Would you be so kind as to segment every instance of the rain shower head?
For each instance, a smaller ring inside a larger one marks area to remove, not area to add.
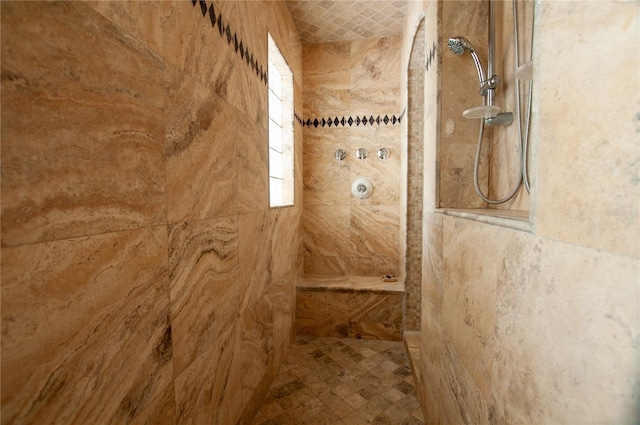
[[[460,36],[456,36],[449,39],[448,43],[448,47],[454,54],[458,55],[462,55],[466,51],[470,51],[468,52],[472,53],[476,52],[473,46],[466,38]]]

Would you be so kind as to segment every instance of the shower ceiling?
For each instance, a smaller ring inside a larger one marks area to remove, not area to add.
[[[371,38],[394,37],[401,35],[407,6],[407,0],[399,1],[394,0],[388,1],[364,0],[357,1],[343,0],[285,0],[301,38],[303,44],[342,41]]]

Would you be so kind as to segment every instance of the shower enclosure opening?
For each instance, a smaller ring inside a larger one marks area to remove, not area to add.
[[[456,13],[450,5],[444,4],[442,35],[448,46],[443,53],[441,88],[441,128],[446,130],[439,136],[440,178],[438,207],[447,209],[512,210],[510,217],[527,220],[529,207],[529,175],[527,165],[531,116],[532,76],[533,1],[496,2],[492,0],[476,5],[475,16],[486,16],[487,20],[461,19],[447,19]],[[487,59],[487,68],[483,66],[483,57]]]

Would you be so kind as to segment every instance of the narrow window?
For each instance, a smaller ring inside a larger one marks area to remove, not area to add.
[[[269,44],[268,57],[268,89],[269,95],[268,102],[269,124],[269,183],[270,207],[290,206],[294,204],[294,136],[293,87],[293,76],[291,71],[280,51],[271,36],[269,34],[268,39]]]

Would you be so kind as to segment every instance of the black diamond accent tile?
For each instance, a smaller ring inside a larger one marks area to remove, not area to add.
[[[223,34],[223,24],[222,15],[220,14],[218,14],[217,24],[218,26],[220,36],[224,35]]]
[[[247,47],[245,55],[245,60],[248,66],[250,63],[250,53]]]
[[[363,116],[362,121],[363,125],[367,126],[366,125],[368,121],[368,120],[366,116]]]
[[[317,119],[318,118],[314,119],[313,123],[314,127],[318,128],[317,127],[318,125],[318,121]]]
[[[204,0],[199,0],[200,5],[201,9],[201,10],[203,17],[205,16],[207,12],[207,8],[206,1]]]
[[[307,127],[310,127],[312,123],[310,119],[307,119],[306,123]]]
[[[392,124],[394,124],[395,125],[397,121],[397,119],[395,115],[393,115],[392,118]]]
[[[326,125],[326,121],[325,118],[322,118],[321,126],[324,127]]]
[[[241,59],[244,59],[244,55],[245,53],[243,43],[244,42],[240,41],[239,49],[241,57]]]
[[[346,121],[344,117],[345,116],[343,116],[340,122],[344,128]]]
[[[208,11],[212,27],[215,28],[216,22],[216,17],[214,8],[213,3],[209,6],[209,7]]]
[[[334,121],[334,125],[337,127],[339,123],[339,121],[337,117],[335,117]]]
[[[192,0],[192,3],[194,7],[195,7],[195,6],[198,2],[198,0]]]
[[[374,121],[375,123],[373,116],[370,116],[369,121],[370,125],[373,125]]]
[[[359,126],[361,122],[361,121],[360,117],[357,117],[355,123],[356,121],[356,126]]]
[[[379,115],[378,115],[375,121],[376,121],[376,122],[379,126],[381,122],[381,119]]]
[[[229,44],[231,44],[232,36],[230,26],[230,24],[227,24],[225,32],[226,32],[226,37]]]
[[[347,121],[350,127],[351,127],[354,121],[352,117],[350,116]]]
[[[390,120],[389,121],[388,114],[387,116],[386,114],[383,120],[383,122],[386,124],[384,125],[388,125],[388,124]]]
[[[333,123],[331,118],[329,117],[327,121],[328,128],[329,127],[331,127]]]
[[[233,40],[234,38],[234,45],[235,51],[237,54],[239,47],[238,41],[237,34],[234,33]]]

